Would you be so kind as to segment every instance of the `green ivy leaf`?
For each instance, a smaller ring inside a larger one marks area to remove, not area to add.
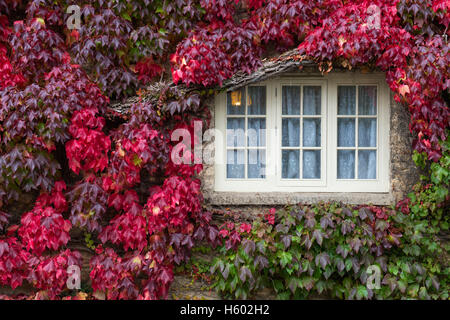
[[[353,265],[352,260],[351,258],[347,258],[345,261],[345,268],[347,272],[351,270]]]
[[[358,300],[362,299],[363,298],[368,298],[368,292],[366,287],[361,285],[357,287],[357,289],[356,296]]]
[[[280,260],[280,266],[284,268],[287,264],[291,263],[292,259],[292,257],[291,253],[287,252],[282,252],[279,254]]]
[[[127,12],[123,12],[125,13],[122,13],[121,17],[122,15],[122,19],[123,18],[126,20],[131,22],[132,20],[130,16]]]

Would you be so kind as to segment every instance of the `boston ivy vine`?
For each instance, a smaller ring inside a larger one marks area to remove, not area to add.
[[[81,266],[82,258],[79,251],[71,249],[72,236],[81,230],[94,254],[89,264],[92,294],[80,293],[74,298],[121,299],[166,299],[176,266],[188,261],[195,243],[204,242],[213,247],[220,245],[220,256],[214,266],[218,289],[229,297],[247,297],[262,286],[274,288],[280,297],[307,297],[311,291],[324,292],[340,298],[446,298],[448,270],[437,258],[449,251],[437,238],[448,230],[449,128],[448,96],[450,55],[448,42],[449,4],[444,0],[381,0],[373,1],[333,0],[159,0],[77,1],[81,14],[80,29],[68,29],[67,20],[73,18],[66,8],[75,2],[62,0],[0,0],[0,284],[14,289],[28,282],[35,290],[24,298],[50,299],[71,298],[67,288],[68,266]],[[429,173],[395,209],[368,206],[356,207],[328,204],[272,210],[253,223],[228,222],[219,230],[212,221],[212,214],[204,208],[200,182],[197,176],[203,165],[174,165],[170,156],[176,143],[170,139],[172,132],[180,128],[189,130],[194,140],[194,121],[202,121],[208,127],[211,115],[203,101],[220,84],[237,72],[251,72],[261,65],[261,57],[272,50],[282,51],[298,47],[298,59],[311,59],[317,62],[322,72],[329,72],[335,66],[383,71],[396,99],[410,112],[416,163]],[[377,263],[385,273],[381,290],[367,291],[363,274],[369,263]],[[109,106],[112,100],[123,99],[136,95],[126,115],[112,121]],[[24,197],[32,195],[35,204],[23,210],[21,218],[10,214]],[[143,190],[146,181],[165,177],[148,190]],[[171,77],[177,87],[156,82]]]
[[[303,299],[320,294],[332,298],[359,299],[398,299],[402,298],[441,299],[448,299],[448,276],[450,271],[449,267],[442,267],[439,261],[443,252],[448,249],[437,244],[435,238],[437,231],[427,220],[418,219],[390,208],[370,206],[351,207],[335,203],[310,206],[292,206],[276,211],[276,222],[268,220],[261,215],[244,233],[241,227],[235,236],[229,234],[229,224],[224,226],[220,233],[225,239],[224,245],[219,249],[219,257],[215,259],[210,271],[216,276],[215,287],[224,297],[244,299],[254,295],[263,288],[273,289],[279,299]],[[375,267],[379,268],[378,280],[367,280],[370,274],[368,270]],[[239,245],[232,246],[232,237],[236,238]]]

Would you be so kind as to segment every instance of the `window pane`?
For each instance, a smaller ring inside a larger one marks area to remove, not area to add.
[[[358,179],[376,179],[376,151],[374,150],[359,150],[358,155]]]
[[[355,151],[353,150],[338,150],[338,174],[337,172],[338,179],[354,179],[355,177]]]
[[[356,87],[354,86],[338,86],[338,114],[341,115],[354,115],[356,110]]]
[[[244,147],[245,145],[245,119],[243,118],[228,118],[227,121],[227,146],[232,147]]]
[[[377,141],[377,123],[376,119],[364,118],[360,118],[358,121],[358,145],[361,147],[376,147]]]
[[[283,86],[282,89],[282,114],[285,115],[300,115],[300,86]]]
[[[265,178],[265,150],[258,150],[252,149],[254,150],[248,150],[248,178]]]
[[[291,147],[296,147],[300,146],[300,119],[288,119],[286,118],[282,120],[282,146],[286,147],[290,146]]]
[[[354,147],[355,145],[355,119],[344,118],[340,118],[339,120],[338,118],[338,147]]]
[[[361,115],[375,115],[377,110],[376,111],[377,99],[377,87],[375,86],[359,86],[358,93],[358,113]]]
[[[244,178],[245,176],[245,167],[244,150],[228,150],[227,153],[227,178]]]
[[[230,115],[241,115],[245,114],[245,88],[240,89],[229,93],[227,93],[227,114]]]
[[[283,150],[282,153],[282,178],[285,179],[299,179],[299,150]]]
[[[304,90],[303,101],[303,114],[306,115],[320,115],[321,113],[321,87],[319,86],[305,86],[303,90]]]
[[[248,114],[251,115],[265,115],[266,113],[266,87],[264,86],[252,86],[248,87],[248,102],[247,100]]]
[[[248,146],[252,147],[265,146],[266,142],[266,119],[256,118],[249,118],[248,121],[248,130],[247,134],[248,138]]]
[[[304,119],[303,122],[303,146],[310,147],[320,147],[321,145],[321,119]]]
[[[320,150],[304,150],[303,153],[303,178],[306,179],[320,179],[321,163],[320,159],[321,155],[321,154]]]

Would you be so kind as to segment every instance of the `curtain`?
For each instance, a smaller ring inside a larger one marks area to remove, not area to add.
[[[266,119],[256,118],[248,118],[248,147],[264,147],[266,144]],[[248,151],[248,178],[265,178],[265,150],[259,149],[252,149]]]
[[[249,87],[248,88],[248,96],[247,106],[248,108],[247,113],[250,115],[265,115],[266,113],[266,87],[264,86],[251,86]]]
[[[282,86],[282,115],[300,115],[300,86]],[[282,121],[282,146],[287,147],[300,147],[300,118],[284,118]],[[282,150],[282,178],[287,179],[299,179],[300,167],[300,150]]]
[[[358,93],[358,106],[359,110],[358,111],[360,115],[374,115],[378,112],[376,112],[377,98],[377,87],[375,86],[359,86]]]
[[[248,138],[248,146],[251,147],[264,147],[266,144],[266,119],[258,118],[249,118],[248,121],[248,130],[247,134]]]
[[[352,115],[356,114],[356,86],[338,86],[338,115]],[[355,150],[338,150],[338,161],[337,165],[338,173],[337,172],[338,179],[355,179]],[[351,118],[338,118],[338,147],[355,147],[355,119]]]
[[[285,115],[300,115],[300,86],[283,86],[282,89],[282,114]]]
[[[321,119],[303,119],[303,147],[321,147]],[[303,179],[320,179],[320,150],[303,150]]]
[[[282,146],[285,147],[299,147],[300,145],[300,119],[296,118],[284,118],[282,121]]]
[[[306,179],[320,179],[320,169],[321,165],[320,160],[320,150],[304,150],[303,153],[303,178]]]
[[[354,115],[356,112],[356,87],[354,86],[338,86],[338,115]]]
[[[227,147],[245,147],[245,118],[227,118]],[[244,165],[245,165],[244,154],[244,150],[227,150],[227,178],[244,178],[245,174],[245,170]]]
[[[361,147],[376,147],[377,127],[377,121],[376,119],[368,118],[361,118],[357,121],[359,121],[358,126],[358,146]]]
[[[358,118],[358,147],[377,147],[377,118]],[[360,86],[358,89],[358,115],[376,115],[376,110],[377,88],[374,86]],[[358,179],[376,179],[376,150],[358,150]],[[343,115],[353,115],[357,112],[355,108],[356,102],[356,88],[353,86],[340,86],[338,89],[338,114]],[[338,150],[338,179],[355,179],[355,150]],[[351,118],[340,118],[338,121],[338,147],[355,147],[355,119]]]
[[[228,118],[227,121],[227,146],[230,147],[244,147],[245,145],[245,118]]]
[[[320,115],[321,113],[321,87],[319,86],[304,86],[303,105],[303,114],[306,115]]]
[[[355,151],[353,150],[338,150],[338,179],[354,179],[355,177]]]
[[[245,124],[246,118],[227,118],[227,147],[266,147],[266,118],[247,118],[247,132],[245,132]],[[245,178],[245,152],[247,152],[248,169],[247,178],[265,178],[265,150],[261,149],[253,149],[249,150],[227,150],[227,178]],[[233,105],[230,92],[228,95],[227,106],[227,111],[228,115],[245,115],[245,107],[247,107],[247,115],[266,115],[266,86],[254,86],[248,88],[248,99],[245,99],[245,89],[240,89],[241,97],[240,106]],[[247,145],[244,143],[247,135]],[[238,99],[234,99],[235,104]]]
[[[349,118],[339,118],[338,121],[338,147],[355,147],[355,119]]]
[[[376,151],[374,150],[359,150],[358,157],[358,179],[376,179]]]
[[[265,150],[261,149],[250,149],[252,150],[248,150],[248,178],[264,178],[265,176]]]
[[[321,145],[321,119],[306,119],[306,117],[303,121],[303,146],[306,147],[320,147]]]
[[[244,150],[228,150],[227,153],[227,178],[245,178],[245,169]]]
[[[287,179],[299,179],[299,150],[283,150],[282,153],[282,178]]]

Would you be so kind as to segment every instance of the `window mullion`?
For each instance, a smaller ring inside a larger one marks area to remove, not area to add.
[[[248,96],[248,87],[245,87],[245,99],[244,104],[245,102],[244,116],[245,120],[244,121],[245,142],[244,147],[245,145],[244,152],[244,162],[245,160],[244,169],[244,175],[245,179],[248,179],[248,130],[248,110],[247,106]]]
[[[356,118],[355,116],[355,131],[356,129],[355,136],[355,180],[358,180],[358,176],[359,172],[358,173],[359,161],[359,148],[358,150],[359,144],[359,85],[356,85],[355,106],[356,110],[355,111]]]
[[[304,127],[303,118],[303,90],[303,85],[301,85],[300,88],[300,107],[299,124],[300,126],[299,131],[300,135],[299,139],[299,147],[300,145],[299,152],[299,179],[302,180],[303,178],[303,125]]]

